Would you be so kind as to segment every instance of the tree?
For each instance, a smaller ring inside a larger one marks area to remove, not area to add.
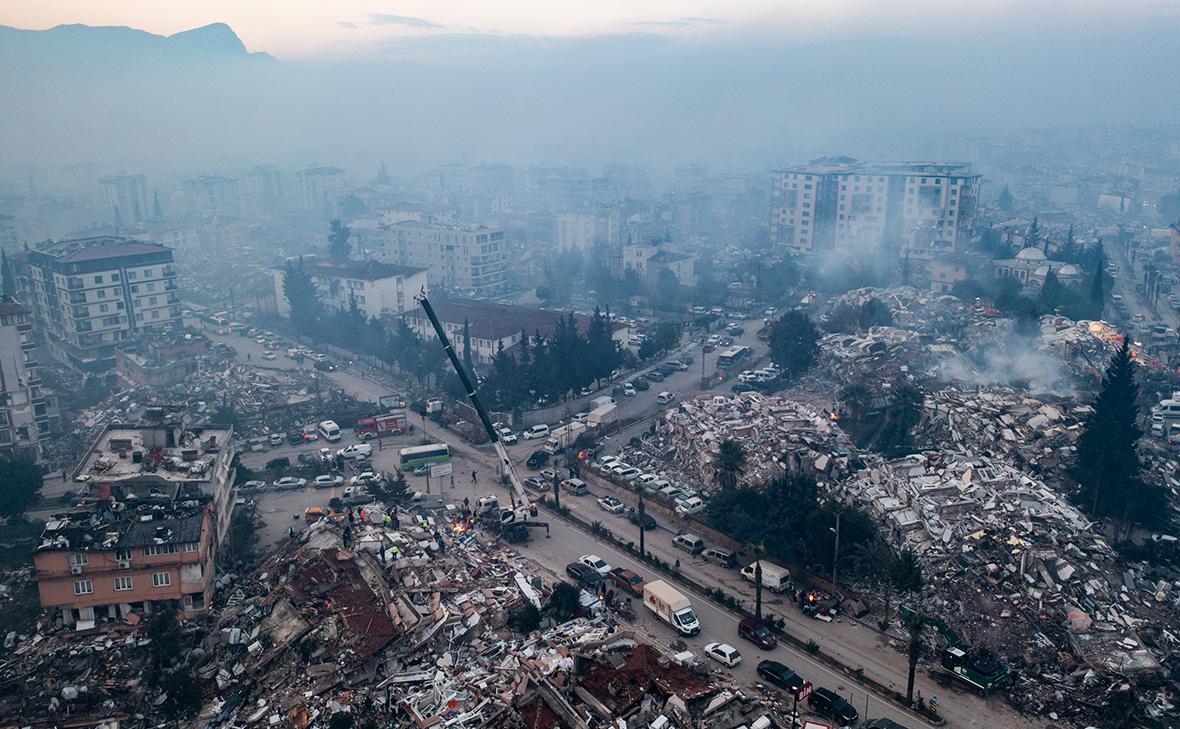
[[[241,418],[234,407],[229,401],[227,396],[223,396],[223,400],[215,410],[212,416],[212,422],[219,425],[229,425],[237,429],[241,426]]]
[[[967,279],[955,283],[951,289],[951,294],[965,302],[970,303],[987,296],[987,291],[983,285],[976,280]]]
[[[520,633],[526,634],[535,630],[539,627],[541,619],[541,613],[531,601],[523,600],[520,605],[509,614],[508,623],[514,630]]]
[[[0,516],[12,516],[23,514],[37,498],[42,485],[42,475],[35,462],[29,458],[0,458]]]
[[[740,442],[730,438],[721,442],[715,464],[720,484],[725,488],[731,488],[736,487],[738,476],[743,472],[746,458],[744,449]]]
[[[1041,234],[1038,217],[1034,217],[1027,230],[1024,244],[1025,248],[1039,248],[1041,243]]]
[[[913,611],[906,619],[906,626],[909,637],[908,650],[908,666],[906,704],[912,704],[916,669],[921,653],[921,635],[925,625],[925,619],[920,613]]]
[[[1068,229],[1065,241],[1061,245],[1057,256],[1063,261],[1067,263],[1077,263],[1079,256],[1078,248],[1075,237],[1073,224],[1071,224]]]
[[[148,636],[150,640],[150,650],[151,670],[149,674],[150,683],[159,684],[164,670],[170,667],[180,654],[180,630],[175,610],[164,607],[158,607],[153,613],[148,624]]]
[[[1142,433],[1138,425],[1138,386],[1135,381],[1129,339],[1125,340],[1107,366],[1099,393],[1078,440],[1074,476],[1078,483],[1077,502],[1093,519],[1110,518],[1119,520],[1128,526],[1132,523],[1150,524],[1164,516],[1159,510],[1162,494],[1160,489],[1145,483],[1141,476],[1141,465],[1136,444]]]
[[[1006,184],[997,199],[997,207],[1003,212],[1008,213],[1012,211],[1014,206],[1014,202],[1013,197],[1007,185]]]
[[[328,236],[328,257],[335,259],[346,259],[349,257],[351,250],[349,243],[349,239],[351,232],[350,228],[342,223],[339,219],[334,219],[330,221],[330,226]]]
[[[294,265],[288,260],[283,279],[283,291],[289,305],[291,321],[302,334],[315,331],[322,308],[317,291],[310,275],[305,269],[302,257]]]
[[[373,494],[388,510],[392,510],[398,505],[405,502],[409,496],[409,489],[407,480],[402,470],[397,469],[393,478],[386,474],[375,487],[372,487]]]
[[[795,378],[803,374],[813,366],[818,356],[819,333],[811,319],[805,314],[796,310],[791,310],[774,322],[769,333],[769,344],[772,361],[782,369],[788,378]]]
[[[878,447],[883,451],[909,447],[911,431],[921,420],[924,397],[923,391],[906,381],[894,387],[889,403],[886,409],[885,424],[878,440]]]
[[[546,612],[558,622],[564,622],[570,620],[577,611],[579,604],[579,589],[568,582],[562,581],[555,585],[545,608]]]
[[[762,561],[766,555],[766,550],[764,544],[758,543],[749,545],[747,550],[753,559],[755,566],[754,575],[755,597],[755,616],[760,622],[762,619]]]
[[[892,326],[894,322],[891,311],[888,306],[875,297],[869,299],[859,307],[857,314],[858,326],[862,329],[867,329],[873,326]]]
[[[1061,283],[1055,271],[1051,267],[1046,274],[1038,298],[1038,304],[1043,311],[1050,312],[1056,310],[1061,303],[1064,296],[1064,287]]]
[[[674,323],[668,322],[661,322],[656,328],[651,339],[655,344],[659,352],[664,353],[676,347],[679,342],[681,334],[681,328]]]
[[[167,699],[162,706],[164,714],[171,719],[187,718],[195,715],[202,705],[203,700],[201,690],[191,674],[187,669],[182,667],[164,677],[161,683],[161,688],[167,695]]]
[[[669,269],[665,268],[660,271],[657,278],[657,291],[658,299],[662,308],[671,311],[677,309],[679,304],[680,288],[680,282],[677,276]]]
[[[329,717],[328,729],[353,729],[355,722],[352,713],[347,711],[339,711],[334,713]]]

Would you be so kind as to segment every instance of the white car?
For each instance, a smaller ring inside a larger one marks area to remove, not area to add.
[[[498,435],[501,442],[506,445],[512,445],[518,443],[518,438],[510,428],[502,427],[498,431]]]
[[[316,477],[313,482],[314,488],[335,488],[343,485],[344,481],[343,476],[335,475],[325,474]]]
[[[533,425],[522,433],[522,437],[526,440],[545,438],[549,436],[550,432],[549,426],[547,424]]]
[[[243,491],[258,490],[265,489],[267,485],[265,481],[252,480],[242,483],[238,488]]]
[[[381,482],[383,479],[380,475],[372,471],[366,471],[351,477],[351,484],[354,486],[358,486],[369,485]]]
[[[347,446],[337,451],[336,455],[348,459],[352,459],[360,457],[370,457],[372,452],[372,445],[368,443],[360,443]]]
[[[624,503],[620,500],[614,497],[608,496],[604,496],[595,500],[598,506],[609,513],[616,514],[622,513],[625,509]]]
[[[682,515],[687,516],[699,513],[706,508],[705,502],[698,496],[682,496],[675,499],[675,510]]]
[[[732,668],[741,662],[742,657],[739,651],[732,646],[726,643],[713,642],[706,645],[704,650],[708,657],[719,662],[728,667]]]
[[[604,472],[608,472],[616,465],[620,463],[620,461],[618,457],[611,455],[603,456],[596,460],[595,467]]]
[[[605,577],[609,575],[612,569],[610,565],[596,555],[590,554],[579,557],[579,562],[595,570],[601,576]]]
[[[288,476],[279,479],[273,482],[273,487],[277,490],[296,490],[303,489],[307,484],[306,479]]]
[[[264,352],[261,355],[264,360],[271,361],[276,359],[276,354],[272,351],[269,350]]]
[[[644,473],[635,479],[638,484],[645,485],[652,483],[660,479],[657,474],[648,473]]]
[[[629,466],[614,473],[619,478],[625,481],[632,481],[638,478],[642,473],[639,469]]]

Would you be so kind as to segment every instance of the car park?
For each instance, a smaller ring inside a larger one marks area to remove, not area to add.
[[[777,645],[777,640],[765,624],[753,617],[746,617],[739,622],[738,631],[740,638],[751,641],[765,650],[769,650],[774,649]]]
[[[757,675],[764,680],[779,688],[783,689],[793,694],[804,686],[805,681],[791,669],[778,661],[764,660],[757,665]]]
[[[605,577],[610,573],[611,567],[607,562],[596,555],[592,554],[586,554],[579,557],[579,562],[595,570],[600,576]]]
[[[642,596],[645,582],[638,574],[629,569],[619,567],[615,567],[610,572],[608,578],[623,590],[635,596]]]
[[[550,434],[550,427],[546,424],[538,424],[530,427],[523,432],[522,437],[526,440],[530,440],[542,438],[547,438]]]
[[[281,491],[303,489],[307,484],[306,479],[288,476],[279,479],[273,482],[274,489]]]
[[[344,481],[343,476],[328,474],[323,474],[325,475],[316,476],[312,483],[315,488],[334,488],[343,485]]]
[[[586,564],[579,562],[566,564],[565,573],[570,577],[580,586],[593,589],[597,587],[602,582],[603,578],[601,574],[594,568]]]
[[[728,643],[712,642],[706,645],[704,649],[706,656],[721,663],[726,666],[732,668],[741,662],[742,657],[739,651]]]
[[[828,717],[834,720],[842,727],[851,727],[858,721],[859,717],[857,710],[845,699],[833,691],[822,687],[814,689],[808,698],[808,706],[817,713]]]
[[[615,497],[607,496],[596,499],[598,506],[609,513],[616,514],[622,513],[625,508],[624,503]]]

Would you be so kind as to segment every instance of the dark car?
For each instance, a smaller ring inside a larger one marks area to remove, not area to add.
[[[740,621],[738,631],[741,638],[751,641],[763,649],[768,650],[775,648],[777,644],[777,640],[766,625],[754,618],[747,617]]]
[[[764,660],[757,665],[757,674],[766,681],[793,694],[803,687],[805,681],[790,668],[776,661]]]
[[[907,728],[890,719],[883,718],[869,721],[862,726],[862,729],[905,729]]]
[[[293,446],[300,445],[303,440],[301,431],[296,430],[288,432],[286,436],[289,444]]]
[[[826,688],[815,688],[808,698],[809,707],[815,712],[829,717],[836,721],[843,727],[851,726],[857,722],[859,715],[856,709],[840,695]]]
[[[657,370],[653,370],[645,375],[645,378],[651,381],[657,382],[661,382],[666,378],[663,374]]]
[[[338,369],[338,365],[330,361],[324,360],[315,362],[314,367],[317,371],[329,372]]]
[[[741,393],[754,391],[758,388],[749,383],[739,382],[733,385],[732,390],[735,393]]]
[[[297,455],[298,462],[302,465],[312,466],[316,465],[321,461],[317,454],[309,452],[304,452]]]
[[[649,513],[645,511],[642,516],[642,528],[645,530],[655,528],[657,525],[656,521]],[[631,523],[639,525],[641,520],[638,511],[632,507],[628,507],[627,514],[628,519]]]
[[[269,470],[272,469],[276,470],[278,469],[289,468],[291,464],[289,456],[271,458],[264,467]]]
[[[530,455],[526,461],[526,466],[531,469],[539,469],[550,461],[550,455],[547,451],[541,450],[537,450]]]
[[[665,376],[670,376],[676,372],[680,371],[680,368],[669,364],[665,364],[656,369]]]
[[[602,576],[592,568],[585,564],[575,562],[567,564],[565,569],[568,576],[581,586],[593,589],[597,587],[602,581]]]
[[[638,391],[646,391],[650,389],[650,384],[642,378],[635,378],[631,383],[634,388]]]

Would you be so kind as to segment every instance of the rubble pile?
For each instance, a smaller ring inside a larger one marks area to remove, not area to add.
[[[926,393],[922,420],[914,432],[915,441],[933,448],[969,454],[982,454],[1000,459],[1009,464],[1039,473],[1046,473],[1068,464],[1072,457],[1082,422],[1092,408],[1059,397],[1050,401],[1030,397],[1010,388],[991,387],[969,388],[948,387]]]
[[[927,583],[920,605],[936,626],[966,638],[968,645],[992,651],[1020,672],[1021,684],[1012,695],[1033,702],[1041,712],[1057,711],[1066,716],[1076,701],[1099,701],[1114,677],[1146,677],[1160,671],[1160,656],[1169,656],[1180,647],[1180,638],[1167,629],[1180,615],[1180,581],[1145,578],[1142,569],[1124,565],[1106,540],[1080,512],[1046,484],[997,459],[982,455],[925,452],[866,468],[837,486],[834,493],[844,501],[858,503],[878,517],[894,546],[912,550],[921,562]]]
[[[826,335],[820,339],[821,368],[844,384],[892,378],[897,372],[923,374],[932,369],[938,356],[944,353],[942,348],[934,344],[930,338],[915,331],[886,326],[872,326],[864,333],[851,334],[839,333]]]
[[[973,310],[959,298],[945,294],[937,294],[910,286],[900,286],[889,288],[879,288],[869,287],[852,290],[829,301],[821,316],[829,316],[835,311],[844,307],[859,308],[873,298],[888,306],[896,327],[936,337],[956,334],[976,316]]]
[[[651,466],[652,470],[665,470],[670,466],[685,483],[707,490],[715,481],[715,461],[721,442],[731,438],[740,440],[745,449],[748,467],[742,478],[752,483],[761,483],[788,473],[804,471],[838,478],[849,473],[849,463],[853,448],[851,441],[827,413],[820,413],[803,404],[777,396],[747,392],[731,396],[709,395],[683,401],[679,406],[666,412],[656,431],[657,439],[648,449],[646,456],[651,463],[645,463],[642,456],[626,456],[637,467]]]

